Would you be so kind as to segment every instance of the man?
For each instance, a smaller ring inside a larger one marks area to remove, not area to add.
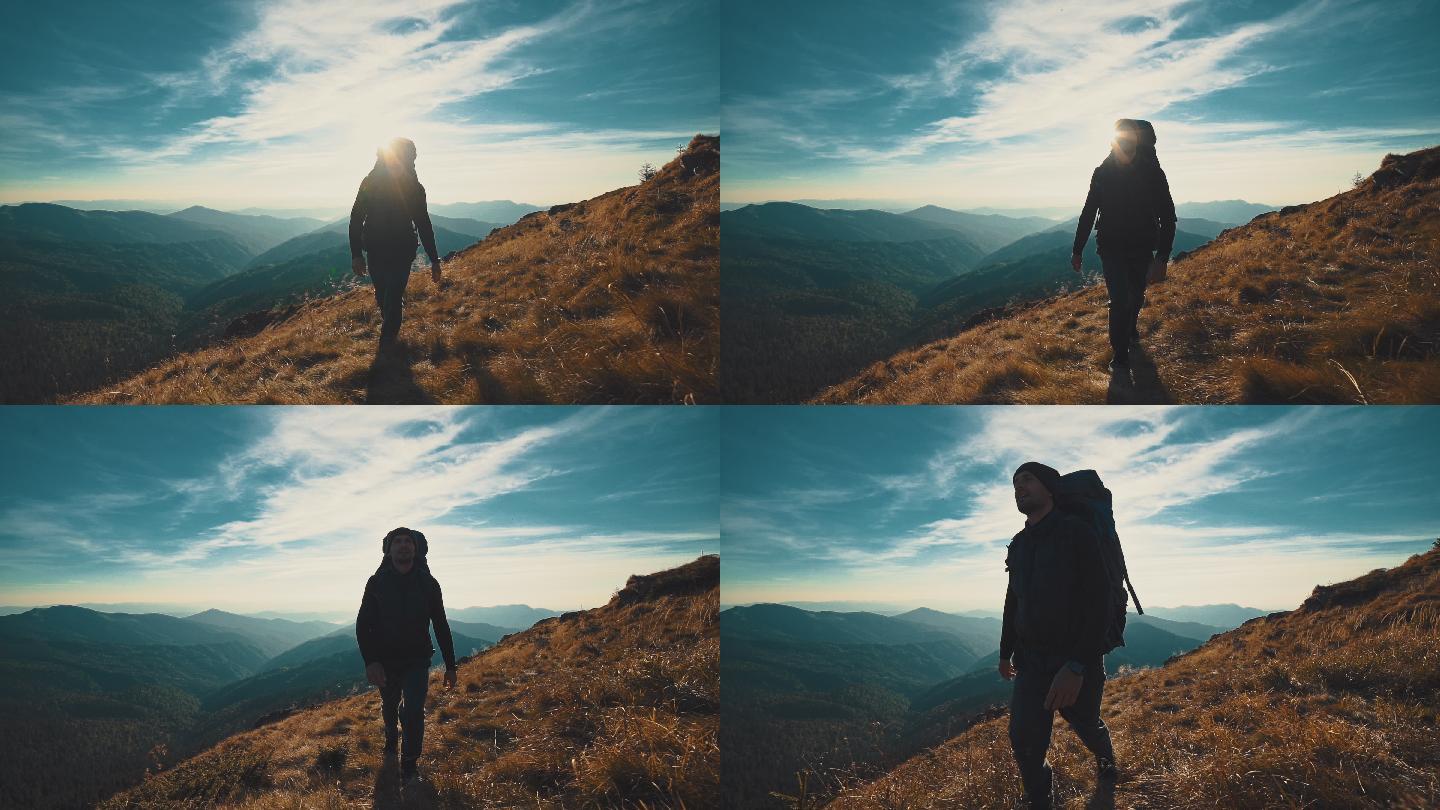
[[[1004,607],[999,669],[1002,678],[1015,681],[1010,710],[1009,736],[1031,809],[1051,808],[1051,769],[1046,759],[1056,709],[1097,759],[1098,778],[1112,783],[1117,775],[1109,732],[1099,715],[1105,676],[1103,660],[1109,605],[1108,583],[1097,533],[1087,524],[1054,506],[1061,475],[1051,467],[1029,461],[1018,468],[1012,478],[1017,509],[1026,515],[1025,528],[1012,539],[1006,558],[1009,580]]]
[[[456,684],[456,664],[452,637],[444,610],[440,586],[430,573],[425,559],[429,547],[422,533],[401,526],[388,533],[381,542],[385,558],[367,582],[356,624],[357,639],[366,667],[366,680],[380,688],[385,735],[385,756],[394,756],[397,748],[397,710],[403,731],[402,778],[406,783],[417,779],[417,760],[421,752],[429,668],[434,649],[430,642],[429,627],[432,622],[445,664],[444,684],[448,689]]]
[[[378,150],[376,164],[361,184],[352,209],[349,225],[349,242],[352,255],[352,270],[359,277],[367,274],[367,262],[361,248],[369,254],[369,269],[382,319],[380,347],[384,349],[394,345],[401,323],[404,293],[415,256],[416,231],[430,261],[432,281],[438,285],[442,276],[432,224],[427,211],[425,189],[419,182],[415,167],[416,148],[412,140],[397,138]]]
[[[1155,134],[1150,122],[1130,119],[1117,120],[1110,154],[1094,171],[1078,225],[1070,265],[1077,274],[1081,268],[1081,255],[1093,224],[1097,227],[1097,245],[1109,296],[1109,338],[1112,349],[1111,372],[1128,378],[1130,371],[1129,349],[1139,343],[1138,314],[1142,306],[1147,279],[1162,280],[1174,241],[1177,217],[1168,182],[1155,154]],[[1101,214],[1096,226],[1096,210]]]

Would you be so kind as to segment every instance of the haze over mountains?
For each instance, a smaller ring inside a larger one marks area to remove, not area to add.
[[[0,678],[7,686],[0,702],[6,753],[0,767],[0,804],[7,806],[66,806],[93,801],[139,779],[147,765],[154,766],[151,750],[161,745],[167,763],[267,717],[364,687],[364,671],[352,625],[249,616],[211,609],[184,618],[158,614],[105,613],[64,604],[0,617]],[[521,605],[448,610],[457,656],[471,655],[558,612]],[[515,623],[504,627],[458,617],[505,617]]]
[[[929,205],[898,213],[879,210],[819,209],[797,203],[774,202],[729,209],[721,215],[726,247],[721,285],[726,327],[722,336],[723,385],[728,402],[793,402],[810,397],[828,383],[907,345],[923,342],[991,318],[996,308],[1019,301],[1039,299],[1098,281],[1099,260],[1093,237],[1088,241],[1084,260],[1091,273],[1077,277],[1068,266],[1077,220],[958,211]],[[1174,250],[1191,251],[1238,223],[1229,219],[1269,207],[1238,201],[1181,204]]]
[[[113,375],[148,363],[177,348],[200,345],[225,335],[237,318],[361,283],[349,271],[348,215],[338,221],[229,212],[194,205],[165,215],[137,210],[86,210],[47,203],[0,206],[0,316],[6,345],[26,345],[25,353],[9,353],[0,366],[0,402],[35,402],[96,385]],[[433,214],[437,244],[442,256],[466,247],[535,208],[506,200],[436,206],[463,216]],[[483,221],[467,216],[477,212],[500,218]]]
[[[787,807],[771,793],[795,793],[797,771],[812,775],[812,795],[833,767],[858,772],[891,766],[918,749],[940,742],[952,731],[1008,700],[1010,685],[997,674],[1001,619],[918,608],[891,617],[869,612],[835,612],[764,603],[727,609],[721,613],[722,680],[727,690],[722,738],[727,764],[722,781],[726,807]],[[1125,645],[1107,657],[1109,668],[1155,666],[1262,612],[1230,604],[1174,609],[1173,615],[1211,618],[1216,625],[1149,615],[1131,615]]]

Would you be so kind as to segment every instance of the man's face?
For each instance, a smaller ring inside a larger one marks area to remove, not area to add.
[[[1112,145],[1112,151],[1117,159],[1122,165],[1130,163],[1133,159],[1137,148],[1138,134],[1132,130],[1116,130]]]
[[[391,537],[389,555],[392,563],[400,567],[404,567],[413,563],[416,547],[414,539],[410,534],[399,534]]]
[[[1053,497],[1038,478],[1027,470],[1017,474],[1013,480],[1015,498],[1018,511],[1027,515],[1042,511],[1053,502]]]

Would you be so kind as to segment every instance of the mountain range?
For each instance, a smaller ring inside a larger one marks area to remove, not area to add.
[[[1040,217],[957,211],[929,205],[898,214],[879,210],[817,209],[796,203],[772,202],[729,210],[721,214],[726,246],[721,288],[726,327],[722,335],[722,382],[727,402],[796,402],[896,351],[981,323],[1007,304],[1043,298],[1097,282],[1100,261],[1091,238],[1083,255],[1092,272],[1078,276],[1070,269],[1069,258],[1078,217],[1067,222]],[[1177,227],[1175,250],[1193,250],[1226,230],[1226,221],[1184,217]]]
[[[911,753],[937,743],[1008,700],[1010,685],[996,672],[1001,619],[919,608],[889,617],[874,613],[806,610],[789,605],[759,604],[726,609],[719,616],[724,653],[720,663],[726,696],[722,745],[727,754],[722,791],[724,807],[786,807],[776,795],[794,793],[798,774],[804,774],[812,794],[839,768],[852,777],[896,764]],[[1136,614],[1127,625],[1124,644],[1106,657],[1110,670],[1161,666],[1170,657],[1195,648],[1231,627]],[[1205,606],[1184,609],[1218,618],[1235,617],[1234,606]]]
[[[547,810],[576,807],[714,807],[719,784],[718,557],[707,556],[675,569],[631,577],[604,607],[552,617],[460,661],[457,689],[443,689],[437,672],[429,685],[422,784],[400,787],[397,764],[383,756],[378,698],[372,689],[270,717],[257,727],[237,733],[192,756],[169,756],[141,782],[100,802],[102,808],[167,808],[185,804],[236,807],[311,806],[529,807]]]
[[[1424,403],[1440,401],[1440,365],[1434,361],[1440,341],[1440,267],[1428,258],[1440,252],[1440,146],[1385,157],[1378,169],[1351,189],[1324,200],[1264,213],[1174,257],[1167,281],[1150,286],[1140,320],[1141,350],[1133,355],[1133,380],[1114,380],[1107,372],[1106,292],[1100,285],[1035,301],[1015,301],[964,323],[952,318],[944,333],[897,351],[818,393],[812,401],[831,403]],[[1221,224],[1250,210],[1228,204],[1187,211]]]
[[[677,157],[643,183],[526,216],[447,258],[445,276],[438,288],[426,273],[413,273],[406,297],[405,327],[393,352],[377,353],[378,317],[372,291],[342,286],[339,292],[248,315],[225,326],[231,338],[176,354],[139,375],[119,378],[72,400],[114,403],[166,402],[415,403],[676,403],[717,401],[719,368],[719,138],[699,134]],[[325,264],[312,270],[326,279]]]
[[[159,614],[108,613],[64,604],[0,616],[0,678],[8,687],[0,702],[6,739],[24,743],[0,764],[0,806],[65,806],[92,801],[140,778],[158,745],[172,757],[190,753],[269,717],[365,688],[364,669],[353,627],[323,622],[254,617],[212,609],[182,617]],[[521,605],[449,609],[457,657],[475,653],[558,613]],[[515,622],[505,626],[464,620],[460,616],[502,616]]]
[[[1440,692],[1440,610],[1440,543],[1392,569],[1380,569],[1340,584],[1320,586],[1297,608],[1252,619],[1150,669],[1115,674],[1106,685],[1102,715],[1114,739],[1122,776],[1113,793],[1096,786],[1092,757],[1067,730],[1056,730],[1049,758],[1055,769],[1057,806],[1162,807],[1428,807],[1440,801],[1440,759],[1435,758],[1435,695]],[[878,774],[868,772],[825,806],[846,810],[952,806],[950,797],[963,797],[965,807],[1012,807],[1022,800],[1002,710],[976,716],[949,739]]]
[[[0,402],[46,401],[140,367],[178,349],[198,346],[243,330],[242,316],[286,306],[360,283],[350,275],[346,217],[330,222],[312,217],[238,213],[193,206],[166,214],[137,210],[80,209],[47,202],[0,206],[0,334],[28,349],[0,360]],[[491,221],[433,214],[437,243],[442,255],[466,248],[533,207],[504,201],[460,204],[459,212],[486,211],[499,218]]]

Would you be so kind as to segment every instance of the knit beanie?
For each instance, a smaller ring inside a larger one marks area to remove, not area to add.
[[[1053,468],[1035,461],[1028,461],[1018,467],[1011,479],[1023,472],[1029,472],[1036,477],[1053,497],[1058,493],[1061,474]]]

